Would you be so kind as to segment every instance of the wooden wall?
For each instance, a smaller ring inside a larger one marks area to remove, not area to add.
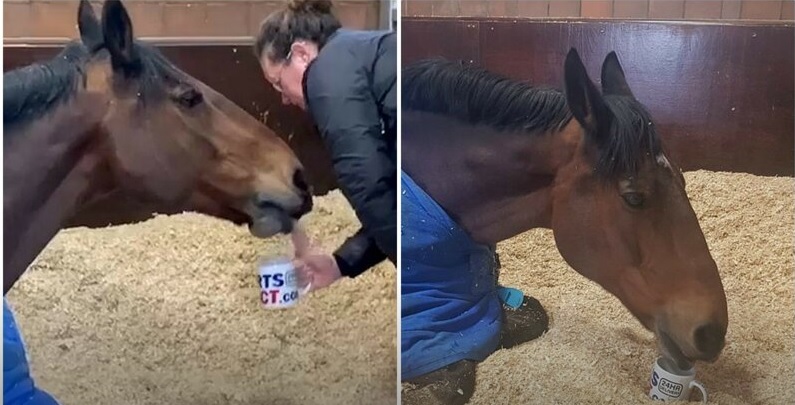
[[[258,30],[259,24],[268,14],[282,5],[285,1],[267,0],[211,0],[207,1],[127,0],[125,4],[133,21],[136,37],[227,37],[254,36]],[[32,38],[59,37],[73,38],[77,37],[76,22],[77,0],[3,0],[4,38]],[[378,0],[335,1],[336,13],[343,25],[353,28],[378,29],[381,4]],[[92,1],[98,14],[101,8],[102,1]]]
[[[540,85],[562,88],[564,59],[570,47],[576,47],[592,79],[598,81],[601,64],[608,52],[615,50],[635,96],[648,108],[674,161],[685,170],[704,169],[718,171],[745,172],[760,175],[795,176],[795,139],[792,132],[795,127],[795,86],[793,74],[795,70],[795,24],[758,22],[711,23],[613,20],[544,20],[540,19],[407,17],[401,21],[403,65],[422,58],[440,57],[472,63],[506,76]]]
[[[793,0],[592,0],[402,0],[402,16],[474,17],[527,17],[538,18],[551,17],[574,18],[622,18],[684,20],[715,19],[724,20],[793,20]]]

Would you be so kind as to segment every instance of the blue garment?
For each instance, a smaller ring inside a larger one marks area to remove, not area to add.
[[[498,347],[502,320],[501,304],[497,292],[496,274],[497,266],[494,247],[475,243],[464,230],[453,221],[442,208],[415,183],[408,174],[402,171],[401,222],[402,247],[401,266],[401,373],[403,379],[417,377],[464,359],[482,361]]]
[[[13,315],[4,296],[3,303],[3,405],[59,405],[50,395],[36,387],[30,374],[24,343],[18,329]]]

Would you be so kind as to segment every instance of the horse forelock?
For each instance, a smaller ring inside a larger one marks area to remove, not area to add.
[[[651,115],[641,103],[632,97],[626,96],[613,96],[609,95],[604,98],[611,113],[610,118],[609,134],[604,134],[595,168],[598,174],[605,179],[615,179],[622,176],[635,175],[646,161],[657,161],[659,155],[664,157],[659,137]]]

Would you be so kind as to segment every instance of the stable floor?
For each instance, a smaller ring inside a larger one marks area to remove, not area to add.
[[[292,309],[277,311],[261,309],[258,302],[257,256],[292,252],[286,236],[263,240],[252,238],[246,229],[205,216],[190,213],[156,218],[140,224],[93,230],[78,228],[61,232],[7,296],[29,347],[33,372],[38,382],[65,405],[108,404],[172,405],[299,404],[394,404],[396,400],[396,270],[387,262],[354,280],[344,279],[332,288],[316,292]],[[338,191],[316,199],[316,210],[304,220],[310,234],[331,250],[359,228],[352,210]]]

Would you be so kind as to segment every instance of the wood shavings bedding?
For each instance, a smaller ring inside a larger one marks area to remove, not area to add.
[[[289,238],[254,239],[246,229],[202,215],[190,213],[172,216],[160,216],[143,223],[92,230],[80,228],[61,231],[7,296],[28,345],[35,380],[65,405],[108,404],[230,405],[239,404],[394,404],[396,400],[396,271],[388,261],[355,280],[344,279],[332,288],[316,292],[292,309],[276,311],[259,308],[256,263],[259,254],[277,255],[290,252]],[[316,210],[303,221],[311,236],[332,250],[360,226],[344,197],[337,191],[316,199]]]

